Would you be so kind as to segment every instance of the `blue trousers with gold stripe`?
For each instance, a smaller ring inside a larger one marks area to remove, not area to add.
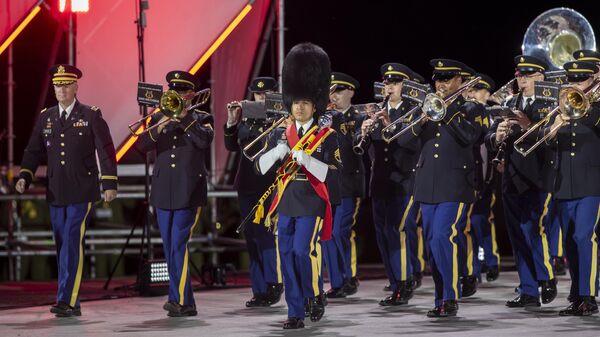
[[[453,202],[446,202],[437,204],[420,203],[423,221],[423,227],[428,254],[428,259],[430,264],[435,285],[435,306],[441,305],[444,300],[458,300],[460,294],[458,257],[459,251],[457,235],[466,228],[467,206],[465,203]]]
[[[249,269],[252,289],[254,295],[267,293],[268,284],[282,283],[282,277],[279,258],[276,247],[275,237],[262,222],[258,224],[251,223],[247,225],[244,232],[250,260],[250,265]],[[259,199],[261,195],[240,195],[238,196],[239,201],[241,218],[243,219],[247,216]],[[270,202],[265,203],[265,209],[269,208]]]
[[[332,288],[341,288],[346,280],[356,276],[356,245],[355,238],[356,234],[353,228],[355,224],[360,205],[361,198],[346,197],[342,199],[339,205],[335,207],[334,220],[331,240],[323,242],[324,254],[323,254],[325,263],[329,276]]]
[[[458,232],[457,236],[459,249],[459,255],[460,275],[464,277],[467,276],[479,276],[476,273],[477,268],[476,264],[477,256],[474,252],[478,246],[478,242],[473,230],[471,221],[475,204],[468,204],[466,207],[466,222],[464,230]]]
[[[551,197],[550,193],[535,191],[530,191],[520,194],[504,193],[503,198],[503,203],[508,234],[513,248],[513,253],[519,276],[521,293],[536,297],[539,296],[538,281],[547,280],[554,278],[552,267],[550,263],[550,256],[547,237],[544,223],[550,220],[551,208]]]
[[[418,202],[414,201],[410,214],[411,218],[405,221],[405,230],[407,237],[410,260],[410,262],[412,273],[423,273],[425,266],[425,260],[423,230],[422,226],[418,226],[417,220],[420,218],[420,208]]]
[[[571,277],[571,295],[580,296],[598,296],[598,244],[597,229],[600,216],[600,196],[590,196],[577,199],[558,201],[560,219],[565,237],[566,254],[569,262],[569,270]]]
[[[199,223],[201,207],[172,210],[156,208],[157,214],[157,219],[162,239],[165,258],[167,262],[169,273],[169,295],[168,300],[176,302],[182,305],[195,305],[191,283],[189,268],[188,269],[189,259],[188,242],[191,238],[195,227]]]
[[[288,317],[293,318],[304,319],[304,305],[306,300],[319,295],[322,287],[321,270],[321,252],[320,233],[323,222],[323,218],[316,216],[304,216],[290,217],[280,213],[277,225],[277,238],[283,276],[286,303],[288,307]]]
[[[486,193],[481,199],[477,200],[470,218],[471,220],[471,229],[474,240],[474,269],[476,274],[480,271],[480,267],[477,257],[478,250],[477,245],[483,248],[485,264],[490,267],[495,267],[499,265],[500,258],[496,236],[495,220],[494,215],[493,208],[496,202],[496,197],[494,193]]]
[[[57,253],[58,277],[58,285],[57,302],[63,302],[73,307],[79,307],[79,292],[83,271],[84,249],[84,241],[85,231],[92,216],[93,203],[89,202],[85,203],[72,204],[65,206],[56,206],[50,205],[50,210],[51,222],[55,240]]]
[[[396,290],[397,284],[401,281],[408,281],[412,276],[412,270],[411,259],[408,238],[406,230],[407,227],[416,227],[415,223],[418,207],[416,207],[412,196],[395,196],[390,198],[373,198],[372,203],[373,217],[375,226],[376,238],[380,252],[392,290]]]
[[[561,226],[560,219],[558,215],[558,206],[554,204],[558,201],[551,199],[549,208],[552,212],[552,214],[549,214],[549,220],[545,223],[548,239],[549,250],[551,258],[558,257],[563,257],[563,238]]]

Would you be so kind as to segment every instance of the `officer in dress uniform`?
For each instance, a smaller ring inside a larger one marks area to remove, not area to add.
[[[484,260],[487,282],[495,281],[499,275],[499,264],[500,256],[498,250],[498,245],[496,239],[496,233],[493,209],[496,201],[495,186],[499,176],[495,171],[492,161],[494,157],[492,152],[488,151],[486,145],[482,144],[474,150],[480,151],[482,172],[480,183],[480,191],[479,196],[475,203],[471,206],[469,220],[472,231],[474,254],[477,254],[478,247],[482,248],[484,252]],[[495,83],[491,77],[483,73],[479,73],[475,75],[482,78],[469,92],[469,97],[484,105],[488,105],[488,100],[495,89]],[[485,129],[489,128],[492,123],[492,118],[487,114],[480,119],[476,120]],[[483,269],[476,255],[473,256],[474,266],[474,274],[479,277],[480,273]]]
[[[168,300],[163,307],[171,317],[190,316],[197,315],[188,266],[189,255],[188,244],[200,219],[201,209],[207,202],[207,171],[205,163],[205,157],[214,135],[212,124],[214,119],[206,112],[195,109],[191,111],[186,110],[191,104],[195,92],[199,86],[199,82],[195,76],[185,71],[171,71],[166,76],[169,88],[176,91],[185,101],[183,111],[176,121],[161,113],[154,115],[150,124],[159,126],[141,135],[136,145],[141,152],[156,151],[156,160],[152,175],[152,185],[150,203],[156,208],[157,220],[163,242],[163,248],[169,271],[169,291]]]
[[[282,276],[273,233],[268,231],[263,222],[256,224],[251,224],[243,228],[250,260],[250,274],[253,297],[245,303],[247,307],[260,307],[269,306],[278,302],[283,291]],[[245,219],[275,178],[274,172],[263,175],[256,174],[253,168],[253,163],[245,156],[241,154],[234,184],[238,193],[241,219]],[[239,102],[233,102],[228,105],[228,119],[224,129],[224,140],[226,149],[233,152],[238,152],[262,133],[268,126],[265,119],[242,118],[239,122],[241,107]],[[248,89],[253,95],[255,101],[264,102],[266,93],[277,91],[277,81],[270,77],[258,77],[253,79]]]
[[[266,225],[273,224],[273,214],[277,211],[278,218],[275,230],[284,278],[285,297],[288,307],[288,318],[283,324],[284,329],[304,328],[305,305],[308,301],[310,321],[319,321],[324,313],[324,295],[321,290],[321,240],[330,240],[333,220],[331,205],[339,204],[339,184],[337,172],[341,166],[340,152],[335,131],[327,126],[328,123],[318,123],[318,116],[325,112],[329,98],[329,90],[331,73],[329,58],[323,49],[311,43],[303,43],[293,47],[285,59],[282,72],[284,106],[292,115],[294,122],[285,129],[277,129],[273,131],[267,145],[267,151],[255,161],[257,170],[262,174],[279,167],[276,193],[265,219]]]
[[[101,183],[105,201],[110,203],[117,195],[117,175],[115,151],[109,129],[98,107],[85,105],[75,99],[78,87],[77,80],[83,75],[80,70],[70,65],[60,64],[52,67],[50,71],[58,105],[42,110],[25,150],[16,189],[21,194],[30,186],[39,163],[47,159],[48,165],[47,173],[48,177],[47,200],[49,204],[52,227],[57,250],[58,280],[57,304],[51,307],[50,311],[58,317],[81,316],[79,293],[83,270],[85,231],[92,216],[94,203],[100,199],[100,183]],[[101,176],[99,176],[96,153],[99,161]]]
[[[412,71],[405,65],[398,63],[386,63],[380,69],[385,85],[385,93],[388,98],[382,111],[376,113],[374,117],[364,121],[361,128],[361,133],[357,135],[356,143],[362,139],[366,139],[372,164],[371,170],[370,193],[372,200],[373,216],[375,227],[376,239],[393,294],[381,300],[379,304],[383,306],[393,306],[407,304],[413,294],[414,286],[410,245],[409,228],[416,233],[416,218],[418,207],[415,203],[412,196],[414,181],[414,171],[419,149],[419,143],[416,137],[402,146],[395,142],[389,143],[382,138],[382,130],[384,126],[404,115],[413,108],[414,103],[401,98],[402,80],[412,79]]]
[[[555,182],[554,196],[557,200],[561,225],[565,236],[566,253],[570,268],[571,284],[569,299],[571,303],[567,308],[558,312],[562,316],[588,316],[599,312],[595,299],[598,293],[598,243],[597,230],[600,213],[600,159],[597,150],[600,145],[600,103],[592,102],[586,114],[578,119],[570,119],[568,115],[560,114],[543,130],[544,134],[551,133],[551,146],[556,147],[558,173]],[[594,79],[599,70],[596,64],[586,61],[567,62],[563,67],[566,71],[569,84],[584,91],[593,85]]]
[[[553,159],[547,157],[545,149],[539,149],[525,157],[516,151],[513,144],[531,124],[541,120],[551,107],[535,97],[534,82],[543,80],[547,65],[544,61],[532,56],[519,55],[514,59],[516,66],[516,78],[520,93],[508,100],[507,104],[515,113],[514,118],[493,125],[486,136],[486,145],[490,151],[497,151],[500,142],[506,142],[502,183],[502,193],[507,229],[512,246],[520,281],[519,296],[505,304],[509,307],[519,307],[540,306],[538,286],[541,290],[542,303],[550,303],[556,296],[556,287],[553,269],[551,265],[546,228],[552,219],[551,196],[549,183],[552,169],[550,165]]]
[[[423,225],[429,260],[435,284],[435,307],[427,313],[427,317],[440,317],[455,316],[458,310],[459,286],[459,250],[457,234],[465,231],[468,205],[475,201],[475,160],[472,149],[481,136],[481,125],[474,121],[483,115],[483,106],[467,101],[460,94],[447,108],[444,118],[438,122],[429,121],[429,117],[424,117],[421,122],[397,139],[400,144],[412,141],[416,138],[421,140],[422,148],[416,167],[416,177],[414,193],[415,200],[420,203]],[[453,93],[462,85],[467,76],[463,75],[467,70],[466,65],[457,61],[446,59],[434,59],[429,62],[434,69],[433,78],[437,92],[444,97]]]

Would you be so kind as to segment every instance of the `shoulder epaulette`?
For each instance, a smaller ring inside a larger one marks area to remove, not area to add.
[[[96,106],[92,106],[89,108],[93,111],[97,111],[99,108]]]
[[[43,109],[39,112],[42,113],[46,111],[48,109],[46,108]]]

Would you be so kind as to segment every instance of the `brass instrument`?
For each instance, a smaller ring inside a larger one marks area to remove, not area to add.
[[[195,108],[204,104],[209,100],[211,93],[210,88],[207,88],[183,97],[176,90],[168,90],[162,94],[160,101],[160,108],[147,116],[139,119],[133,123],[128,125],[128,128],[133,135],[137,136],[150,131],[155,128],[171,120],[178,121],[183,111],[189,111],[195,109]],[[169,119],[162,122],[158,122],[138,133],[135,130],[146,120],[161,111]],[[195,98],[197,103],[185,108],[186,100],[190,99],[192,100]]]
[[[265,137],[272,131],[281,125],[288,117],[288,115],[285,115],[276,120],[271,126],[264,131],[256,138],[248,144],[243,148],[242,153],[251,161],[253,161],[265,151],[267,147],[267,143],[265,142],[263,148],[262,148],[254,154],[252,156],[248,153],[253,146],[260,141]]]
[[[471,88],[481,80],[481,77],[475,77],[459,87],[457,90],[445,98],[442,98],[444,93],[431,93],[426,96],[422,108],[424,114],[406,126],[396,134],[394,135],[393,140],[407,132],[420,123],[426,117],[435,122],[443,120],[446,114],[447,107],[451,105],[462,93]]]
[[[353,146],[353,152],[358,155],[363,155],[365,151],[364,147],[367,143],[368,139],[374,131],[378,128],[379,124],[377,120],[376,114],[373,113],[370,118],[373,122],[366,131],[364,136],[361,135],[358,142]],[[387,105],[389,101],[391,95],[388,94],[384,100],[381,104],[380,109],[384,109]]]
[[[559,96],[559,105],[548,113],[546,117],[532,126],[518,139],[514,143],[515,150],[524,156],[528,155],[548,139],[567,122],[565,121],[554,127],[547,133],[529,148],[526,149],[520,145],[532,133],[537,130],[550,121],[553,117],[559,113],[563,113],[573,120],[579,119],[585,116],[589,110],[591,104],[599,98],[600,80],[595,80],[590,86],[583,91],[574,87],[570,86],[561,89]]]
[[[587,19],[577,12],[571,9],[565,8],[553,8],[539,15],[530,25],[525,33],[522,45],[522,51],[524,55],[534,56],[546,61],[550,64],[552,69],[548,70],[562,69],[563,64],[569,61],[573,61],[572,53],[577,50],[582,49],[587,49],[596,50],[596,45],[595,38],[593,29]]]
[[[501,87],[494,92],[494,93],[490,95],[489,100],[491,100],[499,104],[501,104],[506,101],[509,96],[513,95],[513,85],[516,80],[517,79],[513,78]]]
[[[412,116],[415,111],[422,108],[421,105],[417,105],[410,110],[406,113],[395,120],[387,126],[382,129],[382,139],[389,143],[391,142],[402,134],[399,132],[391,136],[388,135],[395,130],[398,124],[402,125],[401,124],[410,122],[410,116]]]

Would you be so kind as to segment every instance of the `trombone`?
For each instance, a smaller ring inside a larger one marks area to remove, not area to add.
[[[242,151],[245,157],[251,161],[253,161],[265,151],[267,147],[267,142],[265,142],[263,147],[253,155],[248,154],[248,152],[256,143],[260,141],[272,131],[278,127],[288,118],[288,114],[285,115],[276,120],[272,125],[251,142],[244,147]]]
[[[559,105],[549,112],[547,116],[528,129],[524,134],[515,141],[513,145],[516,151],[525,157],[546,141],[559,129],[568,122],[563,120],[559,125],[552,127],[548,133],[534,143],[530,148],[526,149],[521,145],[529,135],[550,121],[556,115],[561,112],[567,115],[570,119],[575,120],[582,118],[586,115],[590,107],[591,103],[597,101],[600,87],[600,80],[595,80],[587,89],[581,90],[575,87],[569,86],[562,89],[559,94]]]
[[[410,130],[419,123],[426,117],[435,122],[443,120],[446,114],[447,108],[464,92],[478,83],[481,77],[475,77],[464,84],[451,94],[445,98],[442,98],[442,92],[427,94],[421,108],[425,114],[415,120],[387,140],[389,142],[399,137]],[[406,115],[413,112],[418,106],[410,110]]]
[[[169,120],[157,123],[147,128],[140,132],[136,133],[135,129],[139,128],[140,125],[144,123],[144,121],[158,113],[161,112],[171,120],[179,121],[179,118],[184,111],[190,111],[206,103],[209,99],[211,94],[211,88],[207,88],[182,97],[176,90],[168,90],[162,94],[160,101],[160,106],[157,110],[145,117],[139,119],[133,123],[128,125],[128,129],[134,136],[138,136],[144,133],[148,132],[162,124],[168,122]],[[196,97],[196,103],[189,107],[185,107],[186,100],[190,99],[192,100]]]

